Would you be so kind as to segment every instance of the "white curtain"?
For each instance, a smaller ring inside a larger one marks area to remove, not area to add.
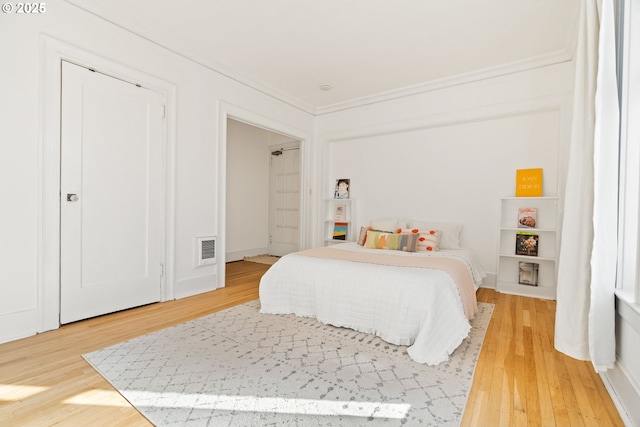
[[[555,342],[556,349],[574,358],[591,361],[597,370],[605,370],[615,363],[615,314],[614,297],[617,250],[618,108],[615,75],[615,31],[612,0],[603,0],[602,6],[598,0],[582,0],[579,35],[576,59],[572,128],[564,205],[563,226],[559,258]]]
[[[592,273],[591,288],[591,306],[589,316],[589,340],[591,360],[596,370],[601,371],[612,368],[615,362],[615,299],[618,233],[619,132],[619,109],[616,70],[615,21],[612,0],[603,0],[601,9],[598,72],[596,99],[596,118],[594,134],[594,238],[591,262]]]

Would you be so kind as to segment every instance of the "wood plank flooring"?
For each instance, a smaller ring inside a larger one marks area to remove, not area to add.
[[[148,422],[91,367],[84,360],[81,355],[119,342],[258,298],[258,280],[270,266],[241,261],[227,264],[227,282],[225,288],[188,298],[145,306],[67,325],[55,330],[20,340],[0,345],[0,426],[150,426]],[[574,360],[553,350],[555,302],[500,294],[488,289],[480,289],[478,300],[496,304],[479,359],[472,388],[461,426],[624,426],[602,382],[589,363]]]

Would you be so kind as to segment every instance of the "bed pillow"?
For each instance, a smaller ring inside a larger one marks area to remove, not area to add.
[[[410,233],[415,234],[419,236],[417,244],[417,252],[424,251],[437,251],[440,249],[439,245],[441,236],[441,232],[438,230],[422,230],[414,228],[415,229],[398,229],[398,233]]]
[[[409,252],[416,252],[419,236],[418,234],[408,233],[392,233],[373,230],[368,230],[364,247],[372,249],[382,249],[397,250]]]
[[[390,233],[394,233],[397,229],[399,227],[397,218],[388,218],[384,219],[379,219],[371,220],[370,225],[371,229]]]
[[[438,230],[441,232],[439,245],[440,249],[460,249],[460,244],[459,239],[462,228],[462,224],[458,223],[425,221],[411,220],[409,223],[409,228],[423,230]]]
[[[410,252],[416,252],[418,249],[419,240],[419,236],[417,237],[413,234],[401,233],[397,233],[401,236],[399,237],[401,244],[398,249],[403,251]]]
[[[360,229],[359,238],[358,236],[357,244],[361,246],[364,246],[367,236],[367,231],[372,230],[372,228],[370,227],[366,227],[362,226]]]

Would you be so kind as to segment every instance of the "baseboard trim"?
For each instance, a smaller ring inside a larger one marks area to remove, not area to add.
[[[218,273],[186,279],[177,282],[174,293],[175,293],[175,299],[179,299],[210,291],[217,289],[218,277]]]
[[[0,314],[0,344],[24,338],[35,335],[39,332],[39,321],[38,311],[36,308],[10,313]]]
[[[637,404],[640,400],[640,393],[630,380],[623,366],[616,362],[615,368],[600,374],[604,384],[625,425],[628,427],[640,427],[640,408]]]
[[[496,281],[497,283],[496,277],[497,277],[496,273],[486,273],[486,277],[483,279],[483,283],[480,287],[492,289],[496,289]]]
[[[256,256],[261,255],[268,254],[268,247],[262,247],[258,248],[245,249],[237,251],[226,252],[225,257],[226,262],[231,262],[236,261],[243,260],[245,256]]]

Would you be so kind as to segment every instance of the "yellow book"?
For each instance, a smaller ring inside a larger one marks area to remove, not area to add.
[[[516,172],[516,197],[540,197],[543,193],[543,183],[542,168],[536,168],[532,169],[518,169]]]

